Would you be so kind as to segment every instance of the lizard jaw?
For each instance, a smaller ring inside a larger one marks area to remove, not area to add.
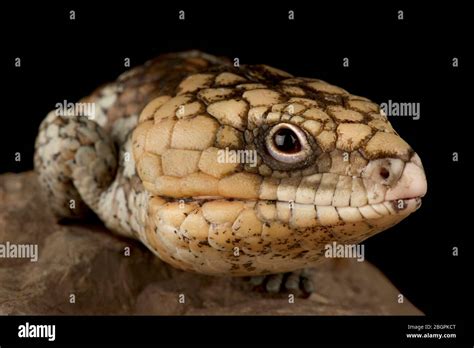
[[[290,202],[285,200],[275,200],[257,199],[255,203],[264,205],[269,204],[274,206],[276,211],[276,220],[280,220],[280,217],[287,216],[291,216],[291,218],[283,218],[280,222],[289,222],[291,227],[299,227],[295,220],[304,219],[306,222],[304,227],[309,227],[323,225],[328,226],[372,220],[390,216],[394,219],[398,216],[400,221],[401,220],[418,209],[421,205],[422,197],[426,194],[427,186],[425,174],[419,157],[415,154],[405,166],[398,181],[394,186],[387,189],[383,200],[377,203],[367,203],[361,206],[342,206],[322,205],[307,203]],[[218,196],[199,196],[192,200],[204,202],[211,200],[228,200],[229,198]],[[244,199],[232,199],[236,201],[248,201]]]

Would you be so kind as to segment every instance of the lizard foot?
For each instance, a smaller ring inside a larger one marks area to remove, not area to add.
[[[269,293],[278,293],[286,291],[296,291],[301,290],[305,294],[310,294],[315,291],[313,282],[309,277],[309,273],[307,269],[303,269],[303,270],[285,273],[273,274],[265,276],[255,276],[250,278],[250,284],[256,287],[263,287],[264,290]]]

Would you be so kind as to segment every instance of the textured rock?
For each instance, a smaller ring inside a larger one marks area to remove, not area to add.
[[[29,172],[20,174],[5,174],[0,176],[0,244],[37,244],[39,252],[38,262],[32,262],[28,259],[0,258],[0,314],[157,314],[168,315],[191,314],[282,314],[286,315],[299,314],[334,315],[381,314],[418,315],[423,314],[406,300],[402,305],[397,302],[398,291],[378,270],[367,262],[345,261],[329,262],[311,273],[318,292],[305,299],[297,297],[294,303],[289,303],[288,294],[270,295],[251,288],[250,284],[239,278],[218,278],[187,273],[174,269],[160,261],[137,242],[116,237],[98,223],[58,225],[47,206],[47,199],[39,193],[35,173]],[[179,302],[180,294],[184,294],[185,304]],[[125,256],[126,247],[130,247],[130,256]],[[75,303],[70,303],[71,294],[75,294]]]

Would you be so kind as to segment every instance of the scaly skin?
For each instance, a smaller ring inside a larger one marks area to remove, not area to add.
[[[162,56],[121,76],[116,82],[101,88],[83,101],[97,103],[94,121],[83,117],[60,117],[51,112],[43,122],[36,143],[35,166],[56,214],[62,217],[82,217],[91,208],[114,232],[138,239],[163,260],[181,269],[207,274],[245,276],[290,272],[312,266],[324,259],[324,246],[329,243],[357,243],[396,224],[418,208],[426,191],[426,181],[420,159],[407,143],[395,132],[378,106],[365,98],[355,96],[340,88],[315,79],[296,78],[285,72],[264,65],[235,68],[226,61],[197,51]],[[306,144],[301,151],[275,157],[269,147],[277,124],[294,130]],[[221,163],[218,156],[226,148],[230,150],[255,150],[257,154],[256,166],[246,163]],[[70,210],[70,199],[77,204]]]

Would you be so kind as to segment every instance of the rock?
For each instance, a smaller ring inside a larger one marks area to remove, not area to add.
[[[249,283],[240,278],[220,278],[183,272],[163,263],[138,242],[117,237],[97,222],[61,225],[56,223],[48,207],[47,198],[40,193],[36,175],[32,172],[17,174],[5,174],[0,176],[0,244],[38,244],[38,262],[17,258],[0,258],[0,314],[148,314],[169,315],[192,314],[196,315],[213,314],[223,315],[254,314],[273,314],[292,315],[296,314],[337,315],[419,315],[423,314],[406,300],[401,305],[397,301],[399,292],[376,268],[367,262],[348,261],[328,262],[311,273],[317,292],[306,299],[297,296],[294,303],[289,303],[287,293],[272,295],[253,289]],[[185,304],[179,303],[180,294],[184,294]],[[126,247],[130,247],[130,256],[125,255]]]

